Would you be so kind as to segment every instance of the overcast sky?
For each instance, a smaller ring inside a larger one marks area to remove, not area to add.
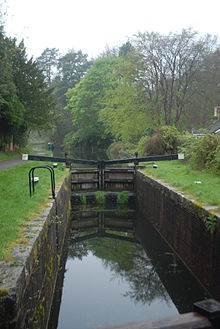
[[[5,25],[5,31],[8,36],[15,36],[19,41],[23,38],[29,54],[35,57],[40,55],[45,48],[58,48],[64,55],[69,49],[80,50],[94,57],[103,52],[107,44],[111,47],[121,43],[139,31],[155,31],[166,34],[171,31],[178,32],[183,28],[187,28],[191,27],[202,34],[210,33],[220,35],[220,0],[125,0],[6,0],[7,4],[7,15]]]

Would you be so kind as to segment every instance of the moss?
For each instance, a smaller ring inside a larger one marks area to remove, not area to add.
[[[8,296],[8,288],[0,288],[0,297]]]
[[[37,252],[37,248],[38,247],[34,246],[33,251],[33,255],[34,263],[36,263],[38,258]]]

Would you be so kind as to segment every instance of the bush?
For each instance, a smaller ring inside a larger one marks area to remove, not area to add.
[[[162,138],[161,133],[162,132],[158,131],[157,132],[153,134],[153,136],[148,139],[146,146],[146,154],[149,155],[157,155],[164,154],[164,150],[162,144]]]
[[[178,146],[180,142],[180,134],[176,127],[172,126],[165,126],[161,127],[162,142],[162,146],[164,150],[164,152],[168,154],[172,154],[177,153]]]
[[[112,144],[111,144],[107,151],[107,154],[110,159],[119,159],[128,158],[132,157],[133,159],[135,153],[137,149],[137,147],[135,144],[129,143],[116,142]]]
[[[177,153],[177,149],[180,142],[180,134],[176,128],[172,126],[161,126],[153,135],[153,136],[148,139],[146,146],[146,151],[148,155],[167,154]]]
[[[195,146],[199,141],[201,139],[194,136],[190,133],[188,132],[184,132],[184,133],[180,135],[179,140],[179,144],[180,144],[178,148],[178,152],[184,154],[184,158],[186,162],[187,161],[191,158],[193,153],[196,146]]]
[[[216,172],[217,170],[219,173],[220,169],[220,143],[218,143],[218,145],[214,153],[214,162],[213,166]]]
[[[107,150],[107,154],[110,160],[111,159],[119,159],[119,153],[120,151],[123,147],[123,143],[121,142],[115,142],[111,144]]]
[[[142,136],[138,143],[137,151],[138,151],[139,156],[146,156],[147,154],[147,148],[146,148],[148,141],[150,137],[148,136]]]
[[[219,154],[219,148],[217,149],[218,145],[220,144],[219,142],[219,138],[215,135],[208,134],[201,138],[195,138],[193,145],[191,146],[192,148],[191,156],[190,161],[192,165],[196,168],[201,169],[207,168],[208,169],[214,169],[217,165],[218,158]]]

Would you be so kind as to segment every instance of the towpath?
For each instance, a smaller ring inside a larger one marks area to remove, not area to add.
[[[0,171],[3,170],[10,168],[22,163],[22,160],[20,159],[12,159],[10,160],[0,161]]]

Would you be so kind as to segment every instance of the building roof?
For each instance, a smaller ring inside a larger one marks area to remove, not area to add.
[[[209,132],[213,134],[217,134],[215,133],[219,134],[220,132],[220,121],[216,118],[215,118],[212,124],[208,129]]]

